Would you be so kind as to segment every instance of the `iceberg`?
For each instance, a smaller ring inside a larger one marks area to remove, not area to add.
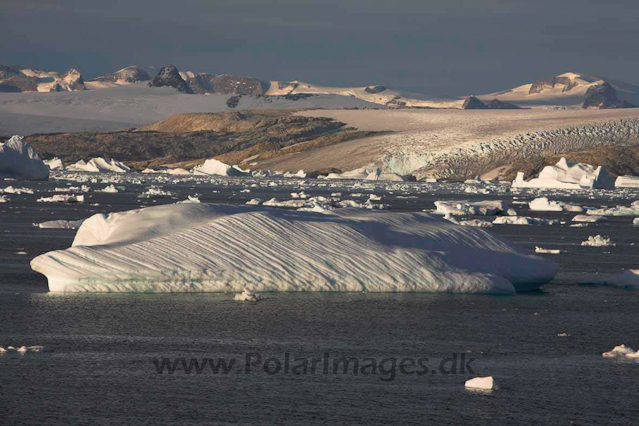
[[[595,169],[592,165],[577,163],[570,163],[563,157],[553,166],[547,166],[543,168],[538,177],[525,182],[523,172],[519,172],[511,185],[515,188],[543,188],[566,189],[615,189],[615,180],[600,166]]]
[[[610,238],[601,236],[602,235],[597,235],[595,236],[589,236],[587,240],[582,242],[581,244],[582,246],[601,247],[614,246],[617,244],[612,243]]]
[[[615,187],[618,188],[639,188],[639,177],[635,176],[627,175],[623,175],[625,176],[618,176],[615,182]]]
[[[571,212],[583,212],[583,208],[580,206],[559,201],[552,201],[545,197],[539,197],[541,198],[536,198],[529,203],[530,210],[535,211],[553,211],[560,212],[564,211]]]
[[[44,160],[44,163],[48,166],[50,170],[64,170],[64,165],[61,159],[60,159],[56,157],[50,160]]]
[[[459,215],[463,216],[468,215],[492,215],[505,214],[510,207],[507,201],[501,200],[495,200],[473,201],[462,200],[460,201],[435,201],[436,210],[432,213],[440,215]]]
[[[5,176],[30,180],[47,180],[49,176],[49,168],[30,145],[25,140],[23,136],[15,135],[4,143],[0,143],[0,176]]]
[[[131,169],[123,163],[117,161],[113,159],[105,159],[101,157],[96,157],[87,162],[81,160],[67,167],[67,171],[101,173],[105,172],[126,173],[131,171]]]
[[[248,172],[243,170],[236,166],[230,166],[222,162],[215,159],[208,159],[202,164],[193,168],[193,174],[206,175],[231,176],[248,176],[251,174]]]
[[[77,232],[71,248],[39,255],[31,263],[32,268],[48,277],[49,290],[57,292],[241,292],[247,289],[254,292],[288,291],[395,292],[432,292],[510,294],[533,290],[553,279],[558,265],[519,248],[502,238],[479,228],[459,226],[427,213],[393,213],[355,209],[343,209],[321,213],[200,203],[155,206],[125,212],[95,215],[86,220]]]
[[[469,389],[488,390],[493,390],[497,388],[492,376],[486,377],[478,377],[465,381],[465,387]]]

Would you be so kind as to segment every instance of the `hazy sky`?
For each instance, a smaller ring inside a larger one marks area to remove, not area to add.
[[[536,79],[570,71],[587,73],[639,84],[639,56],[637,52],[639,36],[639,0],[590,1],[586,0],[374,0],[287,0],[283,1],[233,0],[0,0],[0,63],[62,71],[76,66],[88,79],[133,64],[158,67],[173,62],[180,70],[205,71],[280,80],[297,79],[324,85],[360,85],[379,84],[431,94],[463,95],[484,93],[512,87]]]

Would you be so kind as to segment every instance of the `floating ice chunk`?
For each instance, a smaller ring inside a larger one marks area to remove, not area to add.
[[[523,172],[519,172],[512,186],[522,188],[546,188],[569,189],[614,189],[615,182],[610,175],[601,167],[595,168],[587,164],[573,163],[568,163],[563,156],[555,166],[546,166],[540,173],[538,178],[531,179],[529,182],[524,181],[524,176]]]
[[[101,157],[91,159],[87,162],[81,160],[74,164],[67,167],[67,171],[91,172],[96,173],[112,172],[117,173],[126,173],[131,171],[131,169],[123,163],[117,161],[113,159],[105,159]]]
[[[183,204],[196,203],[196,204],[201,202],[198,196],[192,196],[188,195],[186,200],[180,201],[176,203],[179,204]]]
[[[374,201],[380,201],[382,200],[382,196],[373,194],[370,194],[369,199],[369,200]]]
[[[50,160],[44,160],[44,163],[48,166],[50,170],[64,170],[64,165],[61,159],[60,159],[56,157]]]
[[[601,235],[597,235],[595,236],[590,236],[589,235],[588,240],[582,242],[581,245],[584,246],[603,247],[610,246],[614,246],[617,244],[612,243],[609,237],[602,237]]]
[[[632,348],[626,346],[622,344],[613,348],[611,351],[605,352],[601,355],[605,358],[622,358],[639,359],[639,351],[636,351]]]
[[[587,212],[588,215],[611,216],[639,216],[639,201],[634,201],[630,207],[621,206],[617,206],[612,208],[590,209]]]
[[[521,225],[537,225],[537,226],[558,224],[560,222],[558,220],[544,219],[538,218],[534,218],[522,216],[502,216],[497,218],[491,223],[496,224]]]
[[[31,180],[47,180],[49,176],[49,167],[43,162],[35,151],[25,140],[23,136],[15,135],[6,142],[0,144],[0,175]]]
[[[182,168],[176,168],[172,169],[168,169],[165,171],[163,172],[172,175],[189,175],[192,173],[187,170]]]
[[[8,196],[4,195],[0,195],[0,203],[5,203],[10,201],[8,200],[10,200]]]
[[[11,186],[10,186],[3,189],[0,189],[0,193],[9,194],[15,194],[19,195],[24,194],[34,194],[34,190],[30,188],[15,188]]]
[[[639,226],[639,218],[634,218],[633,221],[633,226]]]
[[[224,163],[218,160],[214,159],[208,159],[202,164],[193,168],[193,173],[196,174],[212,175],[225,176],[246,176],[250,175],[250,172],[245,171],[236,166],[231,166]]]
[[[589,279],[584,281],[584,283],[593,284],[605,284],[628,289],[639,289],[639,269],[630,269],[618,274],[614,274],[593,279]]]
[[[261,199],[257,198],[255,198],[246,202],[247,205],[260,205],[261,203]]]
[[[19,347],[16,351],[19,353],[22,353],[23,354],[27,352],[28,350],[29,349],[25,346],[23,346]]]
[[[590,215],[576,215],[572,220],[572,221],[577,222],[582,222],[593,223],[607,221],[607,220],[604,216]]]
[[[298,178],[302,179],[306,178],[307,174],[303,171],[305,170],[300,170],[296,173],[292,173],[288,172],[283,175],[286,178]]]
[[[56,194],[50,197],[42,197],[37,200],[37,202],[49,202],[70,203],[84,203],[84,195],[60,194]]]
[[[33,225],[36,227],[45,229],[77,229],[81,226],[84,221],[84,219],[80,220],[74,221],[60,220],[48,221],[36,224]]]
[[[117,193],[119,192],[117,188],[112,184],[101,190],[97,190],[96,192],[110,193]]]
[[[492,376],[486,377],[477,377],[469,380],[465,382],[465,387],[469,389],[492,390],[496,389],[496,385],[494,380]]]
[[[535,252],[537,253],[552,254],[559,254],[565,252],[559,249],[547,249],[536,246],[535,248]]]
[[[436,210],[432,213],[444,215],[446,214],[457,215],[496,215],[502,213],[507,210],[509,206],[506,201],[501,200],[469,201],[461,200],[463,201],[435,201]]]
[[[458,225],[465,226],[479,227],[484,228],[489,227],[493,227],[493,223],[492,222],[476,219],[471,219],[473,220],[468,220],[460,221]]]
[[[500,237],[479,228],[456,226],[438,217],[422,213],[389,213],[350,209],[338,209],[329,214],[322,214],[256,207],[203,204],[171,204],[106,215],[95,215],[85,221],[78,231],[71,248],[38,256],[30,263],[33,269],[47,276],[51,291],[82,292],[162,292],[243,291],[246,287],[256,291],[333,291],[487,293],[506,294],[534,289],[553,279],[557,267],[555,263],[529,254]]]
[[[566,203],[558,201],[551,201],[545,197],[541,197],[533,200],[529,203],[530,210],[537,211],[555,211],[582,212],[583,208],[577,205]]]
[[[241,293],[235,294],[234,299],[236,301],[243,301],[256,302],[264,299],[263,298],[263,297],[257,294],[252,292],[248,289],[243,289],[245,290]]]
[[[176,194],[174,192],[162,190],[161,188],[155,187],[149,187],[149,188],[138,196],[138,198],[149,198],[159,196],[172,196]]]
[[[627,176],[618,176],[615,182],[615,187],[618,188],[639,188],[639,177],[626,175]]]

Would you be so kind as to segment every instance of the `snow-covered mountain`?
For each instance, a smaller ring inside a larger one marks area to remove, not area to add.
[[[134,65],[119,70],[113,73],[98,77],[91,81],[87,82],[88,86],[95,89],[105,87],[99,84],[101,83],[111,83],[115,85],[126,85],[151,80],[151,73],[146,68]]]
[[[73,68],[62,74],[52,71],[33,70],[19,66],[6,66],[0,65],[0,92],[55,92],[68,91],[87,90],[81,73],[77,70]]]
[[[593,108],[612,108],[629,107],[633,105],[639,105],[639,86],[579,73],[568,72],[554,77],[542,79],[507,90],[478,96],[482,100],[490,100],[495,99],[516,104],[520,106],[557,106]]]

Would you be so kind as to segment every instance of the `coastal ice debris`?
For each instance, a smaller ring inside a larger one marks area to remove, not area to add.
[[[49,168],[35,151],[26,141],[23,136],[15,135],[4,143],[0,143],[0,176],[4,176],[29,180],[47,180],[49,176]]]
[[[568,189],[615,189],[615,182],[611,176],[600,166],[596,169],[591,165],[579,163],[569,163],[563,156],[556,165],[544,167],[538,177],[525,182],[523,172],[519,172],[511,185],[516,188],[545,188]]]
[[[639,177],[635,176],[626,175],[622,176],[618,176],[615,182],[615,187],[618,188],[639,188]]]
[[[64,165],[61,159],[60,159],[56,157],[50,160],[44,160],[44,163],[48,166],[50,170],[64,170]]]
[[[529,203],[530,210],[535,211],[553,211],[560,212],[564,211],[571,212],[583,212],[583,208],[580,206],[559,201],[551,201],[545,197],[539,197],[541,198],[536,198]]]
[[[392,213],[352,209],[338,209],[326,214],[256,207],[209,204],[170,204],[117,213],[95,215],[86,220],[77,232],[71,248],[39,255],[30,263],[33,269],[46,275],[51,291],[74,292],[242,292],[246,287],[258,292],[277,291],[430,292],[508,294],[535,289],[554,278],[557,266],[554,262],[530,254],[504,239],[479,228],[456,226],[436,216],[423,213]]]
[[[95,191],[97,192],[110,193],[117,193],[119,192],[117,188],[112,184],[100,190]]]
[[[639,216],[639,201],[635,201],[628,207],[622,206],[618,206],[610,208],[593,209],[589,209],[587,212],[588,215],[603,216]]]
[[[572,220],[573,222],[577,222],[594,223],[607,221],[606,217],[602,216],[592,215],[576,215]]]
[[[486,377],[477,377],[469,380],[465,382],[465,387],[469,389],[488,390],[492,390],[497,389],[496,384],[492,376]]]
[[[15,194],[19,195],[24,194],[34,194],[34,190],[30,188],[15,188],[11,186],[1,189],[0,188],[0,193],[9,194]]]
[[[256,293],[254,293],[250,290],[248,289],[244,289],[243,293],[239,293],[235,294],[234,299],[236,301],[243,301],[256,302],[264,299],[263,298],[263,297]]]
[[[56,194],[50,197],[42,197],[37,200],[37,202],[49,202],[70,203],[84,203],[84,195],[68,194]]]
[[[548,254],[559,254],[563,252],[562,250],[558,249],[547,249],[536,246],[535,248],[535,252],[537,253]]]
[[[491,223],[495,224],[520,225],[534,225],[538,226],[559,224],[558,220],[535,218],[523,216],[499,216]]]
[[[600,236],[602,235],[597,235],[595,236],[590,236],[589,235],[588,240],[582,242],[581,244],[582,246],[603,247],[610,246],[614,246],[617,244],[612,243],[610,239],[611,238]]]
[[[250,172],[241,169],[237,166],[231,166],[224,163],[218,160],[214,159],[208,159],[202,164],[193,168],[193,174],[206,175],[228,176],[232,177],[241,176],[249,176]]]
[[[91,159],[87,162],[81,160],[74,164],[68,166],[66,170],[68,171],[83,172],[102,173],[106,172],[123,173],[131,172],[131,169],[123,163],[117,161],[113,159],[105,159],[101,157]]]
[[[635,351],[633,348],[626,346],[622,344],[613,348],[611,351],[605,352],[601,355],[605,358],[620,358],[639,359],[639,351]]]
[[[509,207],[506,201],[500,200],[470,201],[463,200],[461,201],[435,201],[436,210],[432,213],[443,215],[449,214],[452,215],[492,215],[503,214]]]

